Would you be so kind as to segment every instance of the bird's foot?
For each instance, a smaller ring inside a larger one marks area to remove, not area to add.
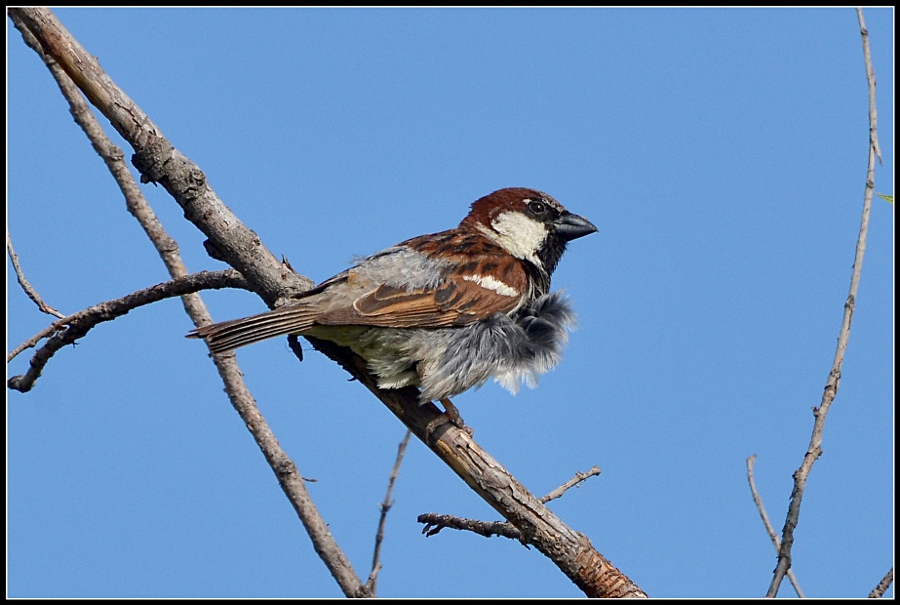
[[[465,424],[456,406],[451,402],[449,398],[445,397],[440,399],[441,404],[444,406],[445,410],[444,416],[457,427],[465,432],[470,436],[474,435],[474,430]]]
[[[433,443],[433,436],[438,428],[446,424],[452,424],[470,436],[474,435],[474,430],[465,424],[454,404],[446,397],[439,400],[445,409],[445,412],[431,420],[425,427],[425,432],[426,442]]]

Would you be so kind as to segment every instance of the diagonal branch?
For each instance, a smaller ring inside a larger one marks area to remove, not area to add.
[[[893,566],[882,579],[876,587],[868,594],[869,598],[881,598],[886,590],[892,584],[893,580]]]
[[[560,498],[567,490],[578,485],[589,478],[594,476],[598,476],[602,471],[597,465],[585,472],[577,472],[575,476],[571,479],[540,499],[544,503]]]
[[[57,62],[88,98],[135,150],[133,162],[142,175],[141,181],[160,183],[183,209],[185,217],[209,237],[209,247],[241,273],[251,287],[271,308],[283,304],[292,296],[311,287],[310,281],[294,273],[266,249],[255,234],[236,217],[213,192],[201,170],[162,136],[161,131],[128,96],[116,86],[95,60],[62,26],[49,10],[36,8],[11,8],[39,41],[43,50]],[[365,368],[364,362],[350,351],[328,342],[311,339],[315,347],[340,364],[375,394],[388,408],[477,493],[521,531],[525,539],[547,556],[588,596],[647,596],[597,551],[586,537],[568,527],[465,433],[452,425],[443,425],[430,432],[425,429],[440,422],[441,412],[433,405],[419,406],[417,390],[381,391]],[[365,588],[359,579],[335,576],[346,594],[365,596]],[[230,355],[213,356],[217,363]],[[244,418],[253,432],[254,421]],[[277,469],[278,461],[269,460]]]
[[[413,433],[481,497],[522,533],[522,541],[535,547],[546,556],[587,595],[593,597],[646,597],[645,593],[607,559],[595,549],[587,537],[569,527],[550,510],[495,459],[475,442],[470,434],[448,421],[433,403],[418,405],[418,389],[380,390],[374,379],[367,371],[365,361],[351,352],[330,342],[309,337],[314,347],[338,363],[379,398]]]
[[[28,392],[40,376],[45,366],[57,351],[83,337],[98,324],[116,319],[136,308],[170,298],[205,289],[236,288],[246,288],[246,281],[235,271],[230,269],[225,271],[215,272],[203,272],[179,278],[138,291],[121,298],[103,302],[56,321],[15,349],[8,357],[8,362],[25,348],[30,348],[45,337],[50,337],[47,343],[33,355],[28,371],[23,375],[14,376],[8,380],[8,387],[21,392]]]
[[[186,218],[209,237],[212,245],[224,259],[246,277],[251,287],[271,306],[275,305],[274,292],[288,295],[306,290],[313,286],[312,281],[288,270],[260,241],[257,235],[239,220],[222,202],[208,184],[204,173],[165,138],[160,130],[141,109],[112,80],[101,67],[97,59],[85,50],[48,8],[14,8],[7,11],[17,25],[28,29],[48,58],[57,64],[119,133],[136,150],[132,160],[142,174],[142,183],[156,182],[163,186],[183,209]]]
[[[869,115],[870,121],[867,172],[861,222],[850,283],[849,293],[844,306],[844,311],[835,354],[819,407],[813,407],[814,425],[809,445],[800,467],[794,474],[794,484],[782,536],[777,565],[766,596],[771,598],[775,597],[786,572],[791,566],[791,551],[794,539],[794,531],[799,521],[800,506],[809,474],[814,463],[822,453],[822,437],[826,416],[838,391],[844,354],[848,343],[865,250],[871,203],[874,187],[875,158],[879,152],[876,133],[877,116],[875,109],[875,80],[869,50],[868,35],[861,8],[857,10],[863,44],[869,94]]]

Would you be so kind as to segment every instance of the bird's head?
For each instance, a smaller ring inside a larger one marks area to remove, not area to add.
[[[597,231],[596,227],[586,219],[570,212],[561,204],[548,194],[528,188],[503,188],[479,199],[472,204],[470,212],[460,225],[461,229],[474,229],[484,234],[515,257],[527,261],[545,272],[548,276],[553,273],[569,241],[585,236]]]

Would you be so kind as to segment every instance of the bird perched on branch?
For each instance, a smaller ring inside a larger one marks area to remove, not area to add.
[[[201,327],[188,335],[205,339],[212,353],[220,353],[273,337],[285,335],[305,335],[328,340],[349,348],[366,360],[381,389],[420,387],[420,402],[441,401],[451,418],[459,422],[459,415],[449,398],[492,378],[515,394],[522,382],[534,388],[540,375],[556,365],[576,317],[562,292],[550,293],[551,276],[570,241],[598,231],[590,221],[570,212],[548,194],[525,188],[503,188],[479,199],[457,228],[417,237],[362,259],[354,266],[303,293],[284,306],[262,314]]]

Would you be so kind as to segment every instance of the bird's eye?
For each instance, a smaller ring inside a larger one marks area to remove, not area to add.
[[[530,201],[527,206],[529,210],[533,215],[537,216],[541,216],[547,213],[548,209],[547,205],[543,202],[539,201]]]

